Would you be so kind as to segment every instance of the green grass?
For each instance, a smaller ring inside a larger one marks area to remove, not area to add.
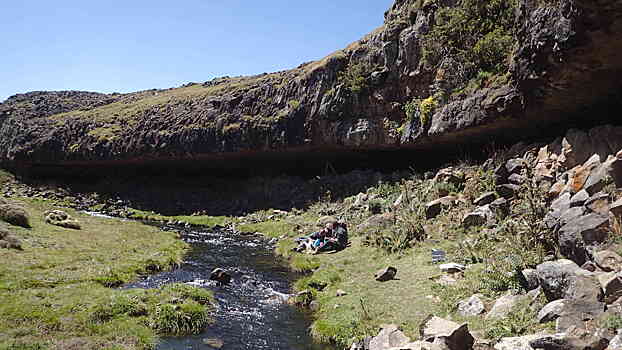
[[[106,287],[132,281],[140,275],[166,269],[180,262],[187,247],[173,232],[165,232],[138,222],[113,220],[91,217],[72,210],[64,209],[81,223],[83,230],[72,230],[46,224],[43,220],[43,212],[52,208],[50,204],[42,201],[21,199],[31,218],[32,229],[10,227],[23,244],[24,251],[3,250],[0,255],[0,349],[38,349],[89,348],[150,349],[156,344],[159,334],[182,332],[194,332],[208,324],[211,299],[211,293],[188,286],[170,286],[154,290],[117,290]],[[169,310],[173,307],[177,318],[160,318],[162,308]]]
[[[172,221],[176,222],[179,221],[193,225],[212,227],[218,225],[223,226],[228,224],[234,222],[234,219],[226,216],[215,216],[201,215],[193,216],[189,215],[175,216],[167,216],[158,214],[153,212],[149,212],[135,209],[131,209],[131,215],[132,219],[151,221],[167,222]]]

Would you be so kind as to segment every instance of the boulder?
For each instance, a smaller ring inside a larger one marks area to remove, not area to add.
[[[594,258],[594,262],[605,272],[618,272],[622,270],[622,257],[614,252],[609,250],[604,250],[602,251],[598,251],[593,254]]]
[[[508,199],[510,199],[516,196],[520,191],[520,186],[512,184],[504,184],[496,186],[496,192],[502,197]]]
[[[463,217],[462,224],[464,228],[468,228],[477,226],[492,225],[496,220],[496,214],[492,209],[490,204],[478,208],[472,212],[467,214]]]
[[[396,325],[385,325],[381,330],[378,335],[372,338],[369,342],[368,349],[371,350],[385,350],[394,347],[400,347],[412,341],[400,331]]]
[[[537,271],[534,269],[525,269],[521,271],[521,283],[523,288],[528,291],[534,290],[540,286],[540,284]]]
[[[455,186],[461,186],[465,181],[465,174],[458,170],[451,167],[439,170],[434,179],[435,182],[440,183],[446,183],[451,184]]]
[[[23,208],[13,204],[5,204],[0,206],[0,220],[9,223],[9,224],[26,228],[30,228],[29,219],[28,213]]]
[[[447,263],[449,264],[445,264],[439,265],[439,269],[444,272],[449,273],[456,273],[464,271],[466,268],[466,266],[460,264],[454,263]]]
[[[482,314],[485,310],[484,304],[479,295],[474,295],[469,298],[461,301],[458,304],[458,312],[463,316],[467,317],[472,316],[476,316]]]
[[[542,335],[537,334],[535,335],[529,335],[518,337],[514,337],[502,338],[494,347],[495,350],[534,350],[534,348],[530,346],[530,342],[542,337]]]
[[[609,175],[611,176],[615,183],[617,188],[622,188],[622,150],[616,154],[616,158],[611,164],[609,168]]]
[[[610,210],[610,204],[609,195],[600,191],[599,193],[595,194],[586,201],[585,206],[589,211],[605,216],[607,216]]]
[[[520,186],[524,184],[526,180],[526,177],[519,174],[513,174],[508,177],[509,184],[519,185]]]
[[[584,190],[581,190],[573,196],[570,200],[570,207],[580,207],[584,205],[586,201],[590,198],[590,196],[588,192]]]
[[[622,332],[619,332],[615,337],[610,340],[607,350],[618,350],[622,349]]]
[[[572,195],[569,193],[564,193],[552,202],[550,207],[552,211],[556,211],[563,212],[569,209],[570,209],[571,205]]]
[[[597,245],[604,242],[608,236],[609,222],[609,217],[594,213],[585,215],[574,218],[561,227],[558,233],[559,239],[560,250],[563,255],[581,265],[589,259],[588,247]]]
[[[340,289],[339,288],[336,292],[336,297],[342,297],[348,295],[348,293]]]
[[[564,307],[567,302],[567,299],[560,299],[551,302],[544,306],[539,312],[537,316],[538,323],[545,323],[553,321],[557,319],[561,315],[564,310]]]
[[[474,204],[479,207],[489,204],[496,200],[497,196],[495,192],[487,192],[477,197],[479,198],[475,199]]]
[[[581,269],[572,261],[563,259],[561,260],[545,262],[537,266],[538,277],[542,288],[546,297],[550,301],[561,299],[576,299],[583,300],[588,302],[601,300],[602,295],[600,284],[596,275],[588,271]]]
[[[431,202],[426,205],[426,219],[432,219],[439,215],[443,208],[449,208],[456,202],[457,198],[454,196],[445,196],[445,197],[435,200]]]
[[[605,350],[607,346],[608,342],[606,339],[589,336],[585,338],[569,337],[564,334],[558,334],[546,337],[541,337],[528,343],[533,349],[554,350]]]
[[[498,319],[506,317],[512,310],[524,297],[520,295],[515,295],[508,293],[497,300],[492,307],[490,311],[486,314],[486,319]]]
[[[225,271],[221,268],[216,268],[211,272],[210,276],[210,280],[216,281],[219,285],[225,285],[230,283],[231,279],[232,278],[230,274]]]
[[[604,301],[609,304],[613,303],[617,300],[622,297],[622,273],[618,272],[611,272],[607,273],[603,273],[598,275],[598,279],[604,293]]]
[[[46,223],[53,225],[71,229],[75,229],[80,230],[81,228],[79,222],[71,217],[70,215],[63,211],[57,210],[49,211],[44,213]]]
[[[511,159],[506,162],[505,165],[506,170],[509,175],[515,174],[519,174],[525,169],[526,165],[526,163],[524,159],[520,158],[514,158],[516,159]]]
[[[490,203],[490,208],[496,216],[503,218],[507,217],[510,213],[510,205],[509,201],[504,198],[500,198]]]
[[[474,343],[474,338],[469,332],[467,324],[460,324],[437,317],[431,317],[423,321],[420,327],[420,335],[422,340],[440,345],[442,349],[444,347],[450,350],[467,350],[471,349]]]
[[[606,163],[603,163],[591,171],[591,172],[585,183],[584,188],[590,195],[597,193],[603,189],[606,184],[606,180],[609,175],[609,169],[610,165]]]
[[[394,279],[396,275],[397,271],[397,269],[389,266],[389,267],[377,271],[374,277],[376,281],[383,282],[389,281]]]
[[[610,211],[615,218],[621,219],[622,217],[622,199],[616,201],[610,205]]]
[[[565,300],[561,309],[556,318],[556,333],[562,333],[574,329],[587,329],[586,321],[594,320],[600,317],[605,311],[605,304],[601,302],[595,301]],[[554,310],[549,316],[554,317],[553,313],[558,310]]]
[[[569,178],[565,191],[575,194],[584,189],[586,183],[593,170],[601,166],[600,157],[599,155],[595,154],[582,165],[577,166],[569,171]]]
[[[508,172],[505,164],[501,164],[496,168],[494,173],[495,179],[495,184],[498,185],[506,184],[508,182],[508,178],[511,174]]]

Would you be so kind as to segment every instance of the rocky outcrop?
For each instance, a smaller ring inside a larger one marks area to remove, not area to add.
[[[428,47],[436,26],[437,12],[456,5],[452,2],[424,2],[412,0],[396,0],[385,16],[384,25],[355,43],[319,61],[304,64],[292,70],[250,77],[220,78],[204,83],[193,83],[174,89],[108,95],[78,92],[40,92],[13,96],[0,105],[0,161],[18,166],[45,165],[65,165],[150,164],[157,161],[204,160],[203,166],[217,168],[230,163],[274,153],[310,156],[319,150],[344,151],[396,148],[431,149],[498,136],[521,138],[529,133],[539,134],[544,126],[563,120],[581,108],[599,102],[620,89],[622,38],[622,4],[612,0],[601,1],[597,4],[584,0],[563,0],[555,2],[519,0],[516,9],[507,9],[513,17],[511,60],[497,62],[504,68],[488,80],[476,80],[477,73],[491,68],[482,63],[455,64],[451,55],[441,59],[430,59],[436,52]],[[419,105],[413,113],[408,112],[414,104]]]

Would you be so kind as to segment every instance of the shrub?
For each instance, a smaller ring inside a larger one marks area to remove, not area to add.
[[[188,300],[181,304],[177,305],[167,304],[161,305],[156,308],[154,317],[150,320],[150,326],[160,334],[174,335],[197,334],[201,332],[211,321],[209,314],[205,308],[200,304],[192,300]]]
[[[359,94],[368,87],[367,80],[367,76],[371,70],[368,64],[362,63],[355,64],[349,64],[346,70],[338,73],[338,82],[346,87],[351,93],[355,94]]]
[[[297,100],[292,100],[288,102],[289,107],[294,110],[298,109],[300,107],[301,103]]]
[[[421,126],[427,125],[431,117],[439,105],[440,97],[439,95],[434,95],[422,100],[415,98],[408,102],[404,106],[404,110],[406,117],[408,121],[412,121],[418,118]]]
[[[464,84],[479,71],[487,71],[493,73],[500,73],[506,71],[508,67],[508,59],[514,43],[514,24],[516,0],[460,0],[456,6],[443,7],[436,11],[435,18],[435,24],[423,41],[423,56],[426,63],[435,68],[446,58],[451,58],[456,62],[453,66],[460,66],[466,73]]]
[[[100,323],[106,322],[123,315],[134,317],[147,315],[147,306],[142,302],[138,296],[117,295],[112,297],[109,302],[96,305],[91,312],[91,319],[93,322]]]

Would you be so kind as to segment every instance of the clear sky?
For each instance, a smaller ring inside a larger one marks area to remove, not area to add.
[[[167,0],[118,0],[96,1],[74,0],[22,0],[2,2],[0,29],[2,40],[0,55],[0,102],[16,93],[38,90],[83,90],[103,92],[127,92],[155,88],[168,88],[191,82],[202,82],[218,76],[248,75],[293,68],[304,62],[317,59],[346,46],[382,24],[384,11],[389,8],[394,0],[320,0],[304,1],[282,0]]]

